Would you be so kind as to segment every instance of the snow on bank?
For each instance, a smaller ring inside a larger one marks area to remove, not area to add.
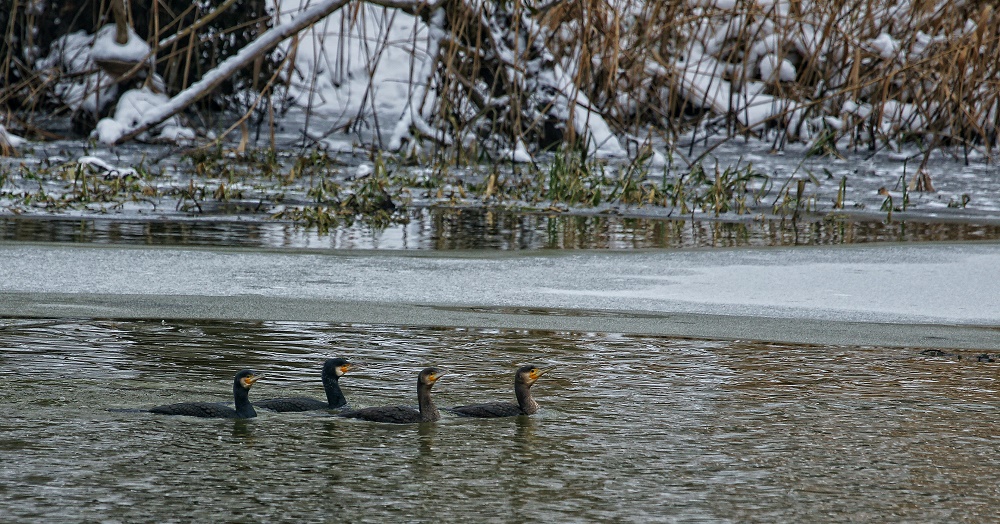
[[[97,66],[90,52],[94,42],[94,36],[82,30],[58,38],[52,45],[49,55],[35,63],[35,68],[43,75],[50,75],[54,81],[52,93],[60,102],[76,111],[84,111],[96,117],[104,110],[107,105],[114,102],[118,92],[117,84]]]
[[[821,2],[774,0],[687,0],[687,16],[669,27],[681,33],[674,47],[665,46],[655,60],[639,49],[628,60],[647,61],[635,78],[620,82],[620,106],[636,109],[643,104],[627,84],[641,85],[664,120],[675,119],[677,94],[686,105],[709,113],[689,137],[716,132],[713,126],[722,121],[763,137],[778,128],[783,140],[808,142],[833,129],[842,139],[867,133],[888,140],[940,126],[940,108],[930,103],[915,102],[928,86],[899,91],[898,99],[880,100],[871,91],[889,89],[845,89],[857,72],[849,65],[886,72],[888,79],[903,78],[906,68],[940,55],[939,45],[984,32],[977,19],[953,29],[924,24],[932,33],[916,32],[912,39],[900,35],[923,22],[920,6],[906,0],[867,3],[863,17],[841,12],[836,30],[828,30],[831,8]],[[276,29],[287,26],[326,5],[338,10],[303,31],[291,30],[280,38],[297,35],[278,46],[277,58],[293,57],[288,95],[314,128],[356,133],[375,146],[399,149],[415,135],[425,135],[444,145],[465,144],[475,138],[447,135],[448,124],[432,120],[437,104],[437,57],[445,28],[439,21],[434,29],[400,9],[388,9],[361,2],[301,0],[271,0]],[[550,113],[570,123],[597,157],[620,158],[627,155],[622,143],[641,144],[643,129],[623,130],[634,115],[619,113],[589,91],[587,72],[600,64],[581,64],[580,42],[572,19],[554,32],[570,35],[570,51],[543,64],[521,64],[516,53],[501,56],[532,79],[511,79],[527,93],[552,97]],[[115,26],[107,25],[92,36],[77,32],[58,39],[50,55],[36,64],[40,69],[59,68],[64,73],[53,83],[55,96],[74,109],[101,116],[120,88],[96,66],[108,61],[139,62],[149,54],[149,47],[132,31],[125,46],[114,42]],[[167,114],[163,100],[146,93],[126,97],[133,107],[121,108],[99,124],[93,135],[108,144],[122,137],[137,125]],[[514,40],[513,50],[552,29],[525,10],[522,23],[487,22],[495,40]],[[644,41],[628,30],[641,28],[649,5],[639,0],[616,0],[615,30],[622,30],[621,50]],[[968,118],[981,117],[986,122],[969,127],[986,136],[994,130],[997,107],[976,107],[973,95]],[[817,68],[812,59],[834,66],[832,76],[812,85],[799,78]],[[503,145],[514,158],[529,160],[534,144],[514,141]],[[160,134],[146,139],[175,140],[189,138],[190,132],[158,130]],[[194,86],[170,99],[170,107],[183,107],[197,90]],[[214,70],[196,83],[209,89],[224,71]],[[496,3],[467,0],[470,7],[481,6],[489,14],[498,9]],[[267,49],[256,40],[239,54]],[[502,106],[506,100],[490,100],[478,107]],[[330,133],[306,131],[323,142]],[[695,126],[668,124],[664,127],[685,130]],[[874,21],[856,32],[859,19]],[[945,137],[954,130],[943,128],[933,131]],[[507,32],[508,25],[529,33]]]
[[[128,28],[128,38],[125,44],[119,44],[116,40],[116,29],[114,25],[108,24],[97,31],[90,47],[90,57],[96,62],[102,62],[114,61],[127,64],[138,64],[150,56],[151,48],[143,39],[139,37],[131,27]]]
[[[0,157],[9,154],[25,143],[27,141],[21,137],[9,132],[4,125],[0,124]]]
[[[936,115],[941,109],[933,96],[938,87],[931,75],[909,86],[913,71],[951,51],[942,45],[965,41],[982,30],[973,19],[957,28],[931,22],[948,7],[959,9],[963,1],[947,6],[943,2],[933,10],[908,0],[862,3],[848,7],[811,1],[763,0],[736,2],[729,0],[689,0],[693,15],[682,30],[688,35],[687,48],[674,59],[673,69],[681,73],[685,101],[720,115],[731,114],[750,131],[761,133],[774,126],[788,131],[788,139],[808,142],[823,130],[834,129],[847,144],[851,130],[870,125],[870,132],[894,140],[909,133],[936,133],[947,136],[955,131],[947,128],[931,130],[932,123],[926,115]],[[984,106],[973,101],[967,111],[982,118],[974,124],[987,131],[995,127],[995,96],[985,96]],[[873,71],[884,76],[873,89],[872,82],[858,84],[858,71]],[[821,70],[826,75],[813,86],[800,78]],[[750,47],[745,53],[739,49],[742,44]],[[930,35],[916,28],[937,32]],[[967,70],[975,67],[971,58]]]
[[[387,133],[399,122],[416,89],[427,87],[412,85],[411,80],[425,62],[429,30],[419,19],[402,12],[361,3],[354,3],[335,12],[316,25],[302,32],[296,41],[286,41],[279,46],[276,52],[278,59],[295,52],[295,61],[288,93],[296,106],[323,120],[324,127],[337,128],[356,122],[366,131],[373,134]],[[288,23],[308,4],[308,0],[281,0],[275,8],[276,24]]]
[[[126,91],[119,99],[112,116],[100,120],[91,136],[106,144],[113,144],[126,133],[142,124],[146,115],[169,102],[169,98],[163,94],[155,93],[146,88]],[[172,116],[154,128],[153,133],[144,133],[138,138],[143,141],[160,141],[174,143],[179,143],[195,139],[195,131],[181,124],[178,116]]]
[[[98,65],[113,63],[128,69],[130,64],[138,64],[150,57],[150,46],[129,27],[127,43],[119,44],[116,40],[116,27],[110,24],[104,26],[93,35],[80,31],[59,38],[53,45],[49,55],[37,63],[36,67],[41,70],[59,70],[53,93],[61,102],[76,111],[83,111],[96,117],[104,112],[110,104],[115,103],[111,116],[100,120],[91,136],[109,145],[143,121],[144,115],[167,102],[169,98],[148,88],[132,89],[118,97],[118,83]],[[173,117],[157,127],[153,133],[145,133],[140,139],[150,141],[178,142],[193,139],[195,135],[192,129],[182,126],[177,118]],[[162,80],[154,74],[153,83],[162,92]]]
[[[349,125],[373,138],[376,146],[396,150],[402,148],[412,128],[442,143],[451,144],[453,139],[427,123],[430,114],[437,102],[433,74],[440,42],[444,38],[443,11],[435,15],[436,27],[431,29],[421,20],[401,11],[354,2],[349,7],[333,13],[322,22],[302,32],[296,41],[282,43],[277,52],[278,59],[294,52],[293,78],[288,92],[295,105],[310,114],[321,118],[325,127],[336,129]],[[538,75],[538,81],[521,83],[529,89],[552,88],[564,98],[562,113],[566,121],[572,121],[577,134],[585,137],[591,153],[603,158],[623,158],[626,153],[619,140],[582,90],[577,87],[563,65],[556,63],[552,72]],[[280,0],[276,7],[276,23],[288,23],[307,4],[309,0]],[[526,145],[519,141],[512,154],[515,161],[532,161]]]
[[[713,117],[732,117],[740,129],[765,137],[776,128],[790,141],[812,142],[831,130],[845,141],[862,128],[889,141],[913,133],[927,133],[932,123],[928,116],[940,111],[926,94],[933,86],[893,86],[897,99],[883,100],[870,89],[849,89],[858,69],[884,72],[889,81],[902,82],[908,69],[940,54],[939,44],[957,41],[981,30],[973,20],[956,29],[924,22],[933,15],[911,1],[874,2],[855,7],[864,14],[814,1],[761,0],[741,2],[732,0],[688,0],[686,17],[677,21],[679,48],[663,49],[663,62],[638,53],[628,59],[649,60],[643,71],[649,78],[627,80],[637,85],[666,84],[657,94],[661,110],[668,107],[678,94],[689,106],[708,110]],[[422,21],[397,10],[355,3],[301,35],[295,57],[295,81],[289,92],[297,106],[325,119],[329,130],[344,128],[370,135],[377,146],[400,147],[401,127],[424,124],[418,112],[405,109],[422,104],[424,113],[435,103],[433,85],[422,72],[429,57],[431,33]],[[528,90],[553,87],[571,100],[562,112],[599,157],[621,156],[620,140],[633,139],[605,125],[600,107],[595,110],[587,96],[587,86],[574,85],[582,67],[571,52],[548,74],[547,82],[526,83]],[[622,49],[629,49],[630,31],[651,22],[640,18],[649,12],[642,1],[618,0],[615,4],[622,33]],[[293,15],[306,0],[276,0],[279,21]],[[996,108],[976,107],[969,114],[983,116],[982,130],[993,129]],[[648,95],[622,92],[622,107],[637,107],[627,97]],[[570,42],[581,34],[571,27],[558,30],[571,35]],[[830,77],[803,81],[818,70]],[[712,131],[702,127],[694,130],[691,139]],[[953,131],[945,128],[932,131],[946,136]],[[284,45],[283,54],[292,53],[290,44]],[[440,134],[429,127],[425,134]],[[488,12],[493,4],[481,3]],[[536,22],[526,16],[527,26]],[[915,30],[925,26],[930,33]]]
[[[106,177],[123,178],[131,176],[138,176],[138,172],[132,168],[118,168],[95,156],[86,155],[77,159],[77,164],[82,167],[87,167],[96,172],[102,173]]]

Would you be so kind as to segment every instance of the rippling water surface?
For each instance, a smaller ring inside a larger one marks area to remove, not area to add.
[[[443,250],[480,250],[598,249],[626,250],[653,248],[762,247],[803,245],[822,246],[884,242],[972,241],[1000,240],[1000,224],[994,217],[983,217],[980,222],[929,220],[927,216],[914,216],[908,221],[885,221],[883,217],[854,220],[843,218],[814,219],[797,223],[791,220],[759,220],[743,217],[735,221],[635,218],[607,215],[591,216],[505,212],[486,209],[417,209],[408,214],[408,223],[378,229],[362,224],[344,225],[326,233],[281,222],[266,221],[254,216],[218,221],[207,219],[169,220],[111,217],[0,217],[0,241],[17,241],[182,246],[236,246],[248,248]]]
[[[0,333],[0,513],[4,522],[134,521],[497,521],[649,522],[988,521],[996,516],[1000,462],[995,447],[1000,409],[996,401],[997,364],[976,361],[974,354],[936,357],[905,349],[785,346],[597,334],[415,329],[294,323],[136,322],[1,320]],[[323,396],[317,375],[323,358],[346,355],[359,366],[341,381],[352,406],[415,404],[414,375],[427,364],[448,370],[433,392],[439,406],[511,398],[512,369],[526,362],[555,368],[532,389],[543,408],[537,416],[488,420],[445,418],[434,424],[396,426],[333,418],[326,413],[280,414],[265,412],[250,421],[214,420],[107,411],[181,401],[230,399],[232,375],[247,366],[265,372],[250,398],[295,395]]]

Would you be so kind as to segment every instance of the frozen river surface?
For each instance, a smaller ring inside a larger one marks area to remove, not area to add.
[[[4,316],[316,321],[485,328],[522,328],[627,333],[786,342],[995,349],[995,328],[1000,322],[1000,243],[856,246],[833,248],[796,248],[621,252],[386,252],[164,248],[53,244],[0,243],[0,313]]]

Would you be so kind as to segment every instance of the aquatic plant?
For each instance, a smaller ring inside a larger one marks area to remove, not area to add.
[[[839,185],[837,194],[836,198],[834,202],[833,209],[844,209],[844,202],[846,197],[847,177],[843,176]]]
[[[372,170],[345,179],[339,183],[326,177],[313,178],[306,194],[315,202],[308,205],[288,205],[271,216],[277,219],[288,219],[308,227],[314,227],[323,233],[341,224],[351,224],[357,219],[375,228],[383,228],[391,224],[406,223],[404,188],[395,183],[385,161],[381,155],[375,155]],[[319,162],[314,158],[313,165],[327,166],[327,162]]]

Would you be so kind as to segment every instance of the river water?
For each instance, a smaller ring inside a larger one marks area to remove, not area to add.
[[[0,411],[5,412],[0,438],[0,507],[5,522],[384,521],[553,522],[781,522],[840,521],[923,522],[992,521],[1000,495],[1000,459],[995,452],[1000,406],[996,402],[997,364],[978,361],[974,352],[936,356],[905,348],[782,345],[588,333],[405,327],[296,322],[147,321],[9,319],[0,323]],[[231,375],[244,366],[264,372],[250,398],[296,395],[323,396],[317,375],[323,358],[348,356],[358,367],[340,381],[353,407],[414,403],[415,372],[429,364],[447,370],[433,392],[439,406],[511,398],[512,369],[526,361],[551,369],[532,389],[543,410],[533,417],[485,420],[445,417],[438,423],[398,426],[334,418],[327,413],[269,414],[245,422],[110,411],[178,401],[231,399]]]
[[[923,215],[907,221],[813,219],[795,223],[790,220],[749,220],[726,221],[642,218],[603,215],[519,214],[480,209],[420,209],[410,212],[408,223],[374,229],[364,224],[344,225],[322,235],[314,229],[257,219],[197,220],[172,220],[90,216],[0,217],[0,241],[185,246],[220,246],[260,248],[451,251],[476,249],[487,250],[615,250],[735,247],[828,246],[896,242],[963,241],[1000,240],[1000,220],[992,218],[973,221],[944,220]]]

